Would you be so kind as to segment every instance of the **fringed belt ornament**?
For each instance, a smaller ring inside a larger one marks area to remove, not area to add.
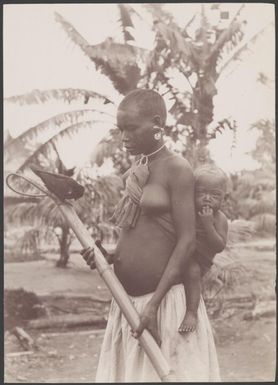
[[[126,187],[124,195],[116,207],[115,211],[111,219],[116,226],[123,228],[134,228],[136,224],[138,218],[140,214],[140,202],[142,195],[143,191],[143,187],[146,183],[148,179],[150,173],[148,165],[149,159],[150,156],[155,154],[161,150],[165,145],[164,143],[160,148],[150,154],[144,155],[135,164],[130,170],[129,175],[126,180]]]
[[[147,156],[143,156],[131,169],[129,175],[126,180],[126,187],[124,195],[116,207],[115,211],[111,219],[115,225],[121,228],[134,228],[140,213],[140,200],[142,196],[143,191],[143,187],[146,183],[149,177],[148,158]]]

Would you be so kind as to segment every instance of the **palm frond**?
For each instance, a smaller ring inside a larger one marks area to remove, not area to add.
[[[171,72],[173,68],[178,71],[184,76],[186,82],[193,91],[193,87],[189,78],[199,66],[202,59],[191,40],[186,38],[178,26],[173,23],[164,23],[160,21],[154,22],[155,40],[155,45],[153,50],[149,54],[146,61],[145,73],[143,78],[147,86],[162,92],[165,87],[177,104],[176,96],[177,92],[176,87],[170,87]],[[162,90],[160,89],[160,85],[163,85]],[[185,109],[184,102],[183,105],[183,110]]]
[[[116,129],[111,129],[109,133],[97,144],[91,156],[91,162],[92,164],[96,163],[99,166],[101,166],[106,158],[111,157],[115,152],[118,148],[121,148],[121,139],[119,131]]]
[[[173,24],[169,25],[161,22],[156,22],[154,27],[157,32],[159,45],[161,45],[161,39],[165,45],[165,50],[170,49],[172,58],[178,57],[183,60],[184,65],[188,64],[194,67],[195,64],[198,59],[197,54],[194,49],[191,42],[185,39],[177,25]]]
[[[39,201],[38,209],[32,214],[36,218],[37,222],[41,224],[40,227],[43,229],[51,228],[54,229],[54,228],[63,226],[66,222],[66,221],[57,206],[53,201],[51,198],[46,197],[45,199]]]
[[[36,204],[24,203],[19,204],[9,207],[5,215],[5,220],[10,223],[14,226],[30,226],[39,230],[43,237],[46,231],[49,231],[49,228],[54,228],[62,225],[65,221],[57,207],[55,203],[50,198],[46,197],[38,200]]]
[[[83,110],[77,110],[64,113],[58,114],[28,129],[16,138],[10,140],[4,147],[4,153],[5,161],[8,162],[10,158],[17,154],[17,157],[28,158],[37,148],[50,139],[53,135],[58,133],[71,124],[77,123],[91,116],[93,117],[95,112],[101,115],[113,116],[107,113],[93,109],[85,109]]]
[[[240,21],[238,17],[245,6],[243,3],[239,9],[236,14],[231,21],[228,27],[223,30],[217,37],[215,42],[211,48],[206,58],[208,66],[219,66],[219,65],[223,59],[223,55],[225,56],[236,49],[243,38],[244,37],[243,28],[246,23],[245,21]],[[216,73],[215,70],[215,80],[218,77],[220,72]]]
[[[70,139],[79,133],[80,130],[87,130],[89,134],[94,128],[94,124],[103,123],[102,121],[94,120],[90,120],[88,121],[84,121],[64,127],[61,131],[39,146],[23,163],[24,164],[19,165],[17,169],[17,173],[24,173],[27,167],[29,168],[30,163],[41,164],[42,159],[50,161],[57,157],[57,151],[55,151],[55,145],[61,140],[66,139],[64,138]]]
[[[28,230],[27,230],[21,238],[16,242],[15,247],[19,249],[24,254],[37,252],[39,247],[39,232],[40,232],[38,228],[32,228]]]
[[[95,226],[96,221],[99,224],[109,220],[114,210],[115,206],[119,200],[121,195],[121,191],[123,187],[122,178],[116,175],[96,176],[91,174],[87,168],[80,169],[77,179],[85,188],[85,192],[82,198],[77,201],[74,206],[81,219],[88,225]]]
[[[70,103],[74,101],[78,101],[82,100],[86,104],[91,99],[97,99],[104,102],[104,104],[110,103],[113,104],[115,103],[107,97],[99,93],[92,91],[84,89],[65,88],[65,89],[39,90],[36,89],[30,92],[25,94],[8,97],[3,100],[6,102],[11,103],[15,103],[21,105],[27,105],[43,103],[54,100],[66,102]]]
[[[30,220],[33,216],[32,217],[32,213],[36,208],[39,201],[35,202],[18,202],[14,205],[10,205],[5,207],[5,221],[7,224],[11,224],[21,226],[26,225],[30,225]]]
[[[235,121],[230,118],[224,118],[216,123],[214,126],[208,127],[208,135],[209,137],[214,139],[216,136],[216,134],[217,132],[221,134],[222,133],[226,130],[228,129],[234,131],[232,132],[236,133],[236,126]]]
[[[59,14],[55,14],[56,19],[62,26],[65,32],[76,45],[80,47],[85,54],[95,63],[97,69],[98,69],[111,80],[116,90],[122,94],[126,94],[130,90],[135,88],[140,78],[140,70],[137,63],[138,59],[138,54],[141,58],[145,55],[146,50],[126,44],[116,43],[113,39],[109,38],[97,45],[90,45],[77,31],[72,25]]]
[[[130,30],[131,28],[135,28],[134,27],[130,14],[129,10],[128,5],[124,4],[118,4],[118,5],[120,12],[120,20],[124,37],[125,42],[132,41],[134,41],[135,40],[133,36],[131,35]]]
[[[142,60],[146,54],[146,50],[127,44],[116,43],[112,38],[108,38],[103,42],[96,45],[89,46],[87,50],[87,54],[95,64],[97,69],[98,69],[111,80],[116,90],[122,94],[125,94],[136,87],[141,76],[141,72],[138,64],[138,60]]]
[[[55,18],[55,22],[56,21],[60,24],[67,35],[71,40],[74,43],[82,49],[85,54],[87,54],[86,50],[89,45],[89,42],[74,28],[72,24],[67,21],[64,17],[57,12],[54,13]]]
[[[14,205],[10,205],[5,208],[5,222],[14,226],[30,226],[34,228],[38,229],[42,232],[49,231],[46,229],[50,227],[54,228],[62,225],[65,221],[56,205],[51,198],[46,197],[38,199],[36,203],[31,202],[27,203],[26,202],[18,203]]]
[[[4,192],[4,207],[5,207],[18,204],[21,203],[36,203],[38,198],[26,197],[17,195],[13,196],[6,196]]]
[[[243,51],[247,50],[247,49],[251,44],[255,43],[258,38],[262,35],[269,26],[271,24],[268,24],[262,28],[257,32],[256,32],[247,40],[243,40],[238,44],[234,46],[234,48],[226,58],[219,66],[218,71],[219,76],[223,71],[230,63],[238,58]]]
[[[128,10],[130,15],[134,15],[139,19],[137,20],[141,20],[145,25],[147,27],[151,30],[152,26],[151,24],[146,18],[143,10],[143,15],[142,12],[142,8],[141,10],[134,8],[133,4],[130,3],[128,4],[125,4],[125,8],[128,5]]]
[[[7,224],[11,224],[15,226],[35,226],[32,222],[32,213],[36,208],[37,204],[39,201],[35,202],[30,202],[28,203],[24,202],[18,203],[14,205],[10,205],[5,208],[5,221]]]
[[[148,11],[152,14],[154,21],[156,21],[158,20],[168,24],[172,23],[174,19],[172,15],[168,12],[164,8],[162,3],[146,3],[144,5]]]
[[[217,64],[221,59],[223,55],[223,51],[226,47],[226,51],[230,52],[237,48],[244,35],[242,31],[243,22],[233,22],[229,27],[223,31],[215,43],[210,52],[207,60],[208,60],[209,63],[216,55],[217,57]]]
[[[189,35],[187,33],[187,29],[190,28],[190,27],[195,20],[197,16],[197,13],[195,13],[190,19],[184,27],[183,30],[183,35],[185,36]]]

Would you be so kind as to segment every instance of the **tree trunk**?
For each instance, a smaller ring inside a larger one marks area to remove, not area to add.
[[[66,225],[64,225],[61,227],[62,231],[61,237],[59,241],[60,243],[60,257],[58,261],[57,262],[56,266],[62,268],[66,268],[69,258],[69,245],[70,247],[69,238],[70,234],[69,231],[69,227]]]
[[[208,142],[206,139],[202,138],[201,138],[196,152],[197,152],[196,166],[200,166],[203,164],[210,163],[211,161],[210,155],[208,147]]]

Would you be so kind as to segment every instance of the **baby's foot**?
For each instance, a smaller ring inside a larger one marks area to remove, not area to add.
[[[193,332],[196,328],[197,321],[197,317],[194,313],[190,311],[186,311],[186,313],[182,322],[178,330],[181,333],[189,332]]]

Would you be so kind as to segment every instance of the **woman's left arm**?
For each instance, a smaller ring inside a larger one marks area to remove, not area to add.
[[[133,334],[136,338],[141,334],[144,328],[148,328],[158,342],[159,340],[156,324],[156,316],[157,310],[163,298],[168,291],[180,278],[181,271],[195,248],[195,219],[194,196],[194,182],[192,170],[187,162],[183,159],[176,159],[174,164],[170,165],[169,176],[169,186],[171,198],[171,206],[177,241],[174,249],[168,263],[157,287],[150,301],[141,315],[141,322],[139,326]]]
[[[194,194],[194,182],[192,170],[188,164],[183,158],[180,163],[172,165],[169,174],[169,183],[171,202],[172,215],[176,233],[176,244],[168,263],[155,292],[150,302],[154,306],[158,308],[162,299],[168,291],[177,281],[180,277],[181,270],[191,255],[195,248],[195,217]]]

